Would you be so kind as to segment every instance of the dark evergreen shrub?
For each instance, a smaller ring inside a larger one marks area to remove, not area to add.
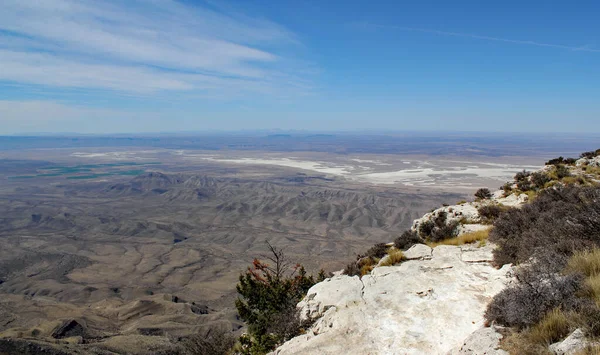
[[[361,272],[360,267],[359,267],[357,262],[353,261],[347,265],[343,272],[345,275],[352,276],[361,276]]]
[[[534,186],[538,189],[541,189],[545,187],[546,183],[547,183],[553,180],[546,174],[540,172],[536,172],[531,175],[531,181]]]
[[[597,156],[600,156],[600,149],[596,149],[598,150],[585,152],[580,155],[581,158],[584,158],[591,159]]]
[[[560,164],[561,165],[556,165],[556,174],[559,179],[565,178],[566,177],[571,176],[570,170],[564,165]]]
[[[506,209],[506,208],[496,205],[485,205],[478,208],[478,212],[484,223],[491,223],[499,217]]]
[[[488,188],[481,188],[477,190],[475,194],[475,197],[479,199],[488,199],[492,197],[492,193],[491,192]]]
[[[389,248],[385,243],[379,243],[377,244],[376,244],[368,250],[367,251],[365,255],[366,257],[375,258],[381,258],[386,255]]]
[[[532,190],[533,186],[529,180],[522,180],[517,182],[517,187],[519,190],[524,192]]]
[[[419,235],[424,238],[428,237],[436,226],[434,222],[430,220],[429,220],[422,222],[418,227]]]
[[[514,180],[517,181],[517,182],[526,180],[531,174],[531,173],[526,171],[526,170],[521,171],[523,172],[519,172],[515,175]]]
[[[407,230],[401,234],[398,238],[396,238],[394,242],[394,246],[398,249],[403,250],[407,250],[415,244],[422,243],[423,241],[419,236],[417,232],[411,230]]]
[[[459,221],[454,221],[440,226],[433,229],[428,239],[433,242],[436,242],[451,238],[456,237],[458,233]]]
[[[235,303],[240,318],[245,321],[248,326],[248,335],[240,338],[243,349],[242,354],[265,354],[273,349],[279,344],[300,333],[301,325],[295,306],[302,299],[310,287],[315,284],[314,278],[308,275],[303,267],[289,262],[282,251],[268,244],[271,254],[265,257],[271,263],[265,263],[256,258],[245,274],[240,275],[239,282],[236,286],[239,296]]]
[[[572,158],[563,158],[561,155],[561,157],[549,160],[549,161],[544,164],[547,165],[558,165],[563,164],[570,165],[574,165],[576,161],[576,159]]]

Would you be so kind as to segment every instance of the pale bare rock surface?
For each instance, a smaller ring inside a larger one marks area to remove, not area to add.
[[[444,354],[463,345],[466,338],[482,326],[485,308],[493,296],[503,289],[510,279],[511,265],[497,269],[487,262],[492,256],[493,245],[488,245],[475,251],[471,247],[439,246],[433,249],[430,259],[411,260],[396,266],[374,268],[373,273],[362,277],[339,276],[327,282],[322,282],[309,290],[307,298],[299,306],[303,315],[321,316],[305,334],[295,338],[284,344],[273,353],[280,355],[289,354]]]
[[[580,329],[576,329],[573,333],[570,334],[567,338],[560,342],[550,345],[549,349],[556,355],[571,355],[576,354],[580,351],[584,349],[589,343],[586,339],[584,332]]]
[[[490,327],[483,327],[477,330],[468,337],[460,347],[453,350],[446,355],[509,355],[505,350],[500,349],[500,341],[503,337],[495,326]]]

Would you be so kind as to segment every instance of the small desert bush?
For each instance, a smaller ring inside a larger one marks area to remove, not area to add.
[[[467,201],[466,200],[462,200],[458,202],[457,205],[462,205],[467,203]]]
[[[478,212],[484,223],[491,223],[499,217],[507,208],[497,205],[485,205],[478,208]]]
[[[570,274],[564,275],[560,273],[566,263],[565,259],[559,255],[540,255],[538,259],[526,266],[519,268],[515,274],[516,283],[505,289],[495,296],[488,306],[485,315],[488,322],[516,328],[522,330],[530,327],[541,321],[546,314],[557,307],[565,311],[580,310],[588,301],[582,300],[577,295],[583,286],[583,277],[579,274]]]
[[[387,254],[388,250],[389,247],[384,243],[380,243],[376,244],[368,250],[367,251],[365,255],[366,257],[375,258],[381,258]]]
[[[418,230],[420,236],[425,238],[429,236],[435,227],[435,225],[433,221],[429,220],[423,222],[419,225]]]
[[[474,196],[478,199],[488,199],[492,197],[492,195],[491,191],[487,188],[481,188],[477,190]]]
[[[489,240],[499,245],[493,255],[497,265],[512,263],[521,264],[515,273],[516,282],[496,295],[488,306],[485,316],[487,321],[514,328],[517,332],[507,337],[502,346],[514,354],[541,354],[548,353],[547,345],[562,339],[577,327],[583,329],[588,337],[600,337],[600,186],[567,186],[557,185],[551,189],[541,191],[535,200],[519,209],[510,209],[495,221]]]
[[[361,274],[361,269],[358,265],[357,262],[352,262],[348,264],[347,265],[343,272],[345,275],[352,276],[360,276]]]
[[[361,277],[371,272],[374,267],[376,266],[380,259],[381,258],[376,258],[369,256],[363,256],[359,255],[356,261],[348,264],[344,270],[344,274],[350,276],[357,276]],[[385,256],[385,253],[382,255]]]
[[[525,170],[521,171],[523,172],[519,172],[515,175],[514,180],[518,182],[521,181],[528,180],[528,179],[531,174],[532,173]]]
[[[558,179],[563,179],[563,178],[571,176],[571,174],[569,168],[566,166],[561,164],[555,166],[555,172]]]
[[[550,252],[569,257],[573,252],[595,245],[600,245],[600,202],[600,187],[557,186],[556,188],[544,190],[530,203],[518,209],[509,209],[494,222],[494,227],[490,235],[490,241],[495,243],[499,246],[494,252],[495,263],[499,265],[525,262],[535,254],[546,254]]]
[[[400,263],[405,259],[404,255],[401,250],[394,250],[389,253],[382,263],[381,266],[390,266],[395,265]]]
[[[420,225],[418,229],[420,237],[430,242],[436,242],[445,239],[451,238],[456,236],[458,230],[459,222],[457,221],[447,222],[447,214],[444,210],[435,215],[432,220],[428,220],[424,222]]]
[[[576,159],[572,158],[563,158],[561,155],[561,157],[553,159],[552,159],[544,164],[547,165],[559,165],[564,164],[569,165],[573,165],[576,163]]]
[[[438,242],[447,239],[454,238],[458,233],[459,221],[452,221],[447,224],[434,228],[429,236],[428,240],[431,242]]]
[[[489,229],[482,230],[468,233],[466,233],[461,235],[453,238],[447,239],[437,242],[427,244],[432,248],[441,245],[451,245],[455,246],[472,243],[486,241],[489,235]]]
[[[535,188],[540,189],[544,188],[546,184],[553,180],[552,179],[552,178],[546,174],[541,172],[536,172],[531,175],[531,181]]]
[[[580,155],[581,158],[586,158],[591,159],[597,156],[600,156],[600,149],[596,149],[598,150],[585,152]]]
[[[374,267],[376,266],[380,259],[384,257],[388,253],[389,247],[384,243],[378,243],[372,247],[363,255],[358,255],[356,261],[348,264],[345,269],[343,273],[349,276],[363,276],[371,272]]]
[[[532,189],[534,185],[528,180],[522,180],[517,182],[517,187],[520,191],[525,192],[532,190]]]
[[[403,232],[399,237],[395,239],[394,244],[395,247],[400,250],[406,250],[414,245],[414,244],[423,243],[423,240],[419,236],[417,232],[410,230],[406,230],[408,231]]]

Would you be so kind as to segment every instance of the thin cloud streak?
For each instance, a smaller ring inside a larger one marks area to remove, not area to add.
[[[554,48],[575,51],[579,51],[596,53],[600,53],[600,49],[595,49],[591,48],[587,45],[577,47],[573,46],[557,44],[546,43],[527,40],[521,40],[509,39],[497,37],[473,34],[456,32],[444,31],[430,29],[407,27],[388,25],[380,25],[368,23],[363,23],[363,26],[386,29],[392,29],[405,31],[426,33],[445,36],[468,38],[483,40],[500,42],[533,46]]]
[[[125,2],[110,0],[101,2],[90,0],[40,0],[33,2],[18,0],[5,0],[0,11],[0,80],[44,86],[100,89],[133,93],[149,93],[163,91],[212,91],[220,96],[242,92],[277,93],[307,87],[300,68],[290,67],[288,59],[278,53],[287,46],[298,46],[295,36],[283,28],[266,20],[256,20],[237,13],[220,13],[204,7],[187,5],[171,0],[133,0]]]

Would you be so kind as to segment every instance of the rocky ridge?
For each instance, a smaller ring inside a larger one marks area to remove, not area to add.
[[[502,336],[498,328],[484,326],[484,313],[488,303],[494,296],[512,282],[514,268],[510,264],[497,269],[491,263],[495,246],[489,242],[456,246],[442,245],[432,248],[423,244],[416,244],[403,253],[405,261],[398,265],[384,266],[383,260],[369,275],[359,276],[337,275],[312,287],[298,306],[302,318],[314,320],[312,327],[303,334],[286,342],[272,353],[277,355],[298,354],[338,354],[351,352],[365,354],[436,354],[459,355],[476,354],[503,355],[508,353],[498,347]],[[441,207],[426,214],[412,223],[411,231],[418,233],[420,225],[438,220],[441,214],[446,225],[457,224],[457,236],[490,228],[478,211],[482,206],[519,207],[528,202],[530,194],[519,191],[518,181],[506,185],[504,189],[493,192],[488,198]],[[600,155],[592,158],[581,158],[568,167],[570,176],[598,182],[598,174],[590,174],[590,168],[600,167]],[[563,349],[572,346],[574,335],[550,348],[556,353],[567,353]],[[559,169],[550,163],[539,171],[548,174]],[[526,175],[527,182],[533,183],[533,177]]]

